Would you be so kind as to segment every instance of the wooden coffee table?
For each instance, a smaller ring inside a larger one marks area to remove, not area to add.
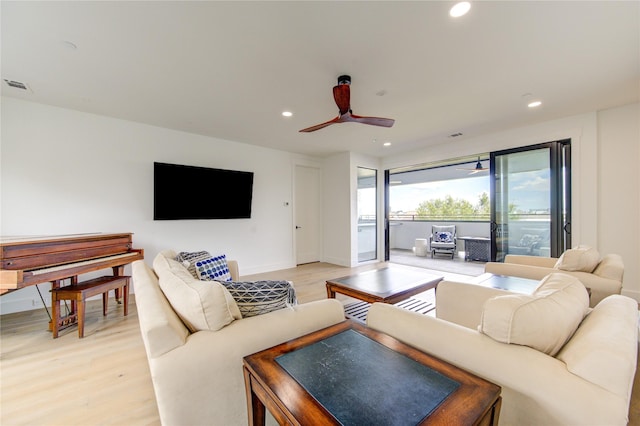
[[[501,403],[501,387],[404,344],[389,336],[348,320],[343,322],[243,358],[249,425],[264,425],[267,408],[280,425],[396,424],[400,425],[433,424],[497,425]]]
[[[326,281],[327,294],[329,298],[335,298],[336,292],[370,303],[380,302],[394,304],[415,295],[436,287],[444,277],[427,273],[422,271],[399,267],[388,267],[364,272],[358,274],[339,278]]]

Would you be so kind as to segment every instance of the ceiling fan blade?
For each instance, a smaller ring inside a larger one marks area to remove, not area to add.
[[[312,132],[321,129],[330,125],[342,122],[340,115],[331,120],[324,123],[318,124],[298,131],[301,132]]]
[[[396,120],[393,119],[377,117],[370,117],[360,116],[348,113],[341,117],[342,121],[348,121],[384,127],[392,127]]]
[[[346,114],[350,109],[350,88],[349,84],[340,84],[333,87],[333,93],[336,104],[338,106],[340,115]]]

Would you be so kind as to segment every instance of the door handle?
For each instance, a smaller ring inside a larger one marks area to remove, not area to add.
[[[296,229],[300,229],[303,227],[296,225],[295,229],[296,227]]]

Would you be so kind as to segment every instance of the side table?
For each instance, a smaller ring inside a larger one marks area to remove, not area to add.
[[[467,236],[463,237],[458,237],[458,240],[463,240],[465,243],[465,261],[471,260],[488,262],[491,256],[490,243],[491,242],[490,238],[482,237],[472,237]]]

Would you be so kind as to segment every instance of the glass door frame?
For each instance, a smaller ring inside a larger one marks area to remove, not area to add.
[[[571,160],[570,139],[557,141],[493,152],[490,153],[490,192],[491,214],[491,261],[497,261],[498,253],[497,237],[500,232],[497,221],[496,176],[496,157],[522,152],[544,149],[549,149],[550,185],[550,257],[558,257],[567,249],[571,247]]]

